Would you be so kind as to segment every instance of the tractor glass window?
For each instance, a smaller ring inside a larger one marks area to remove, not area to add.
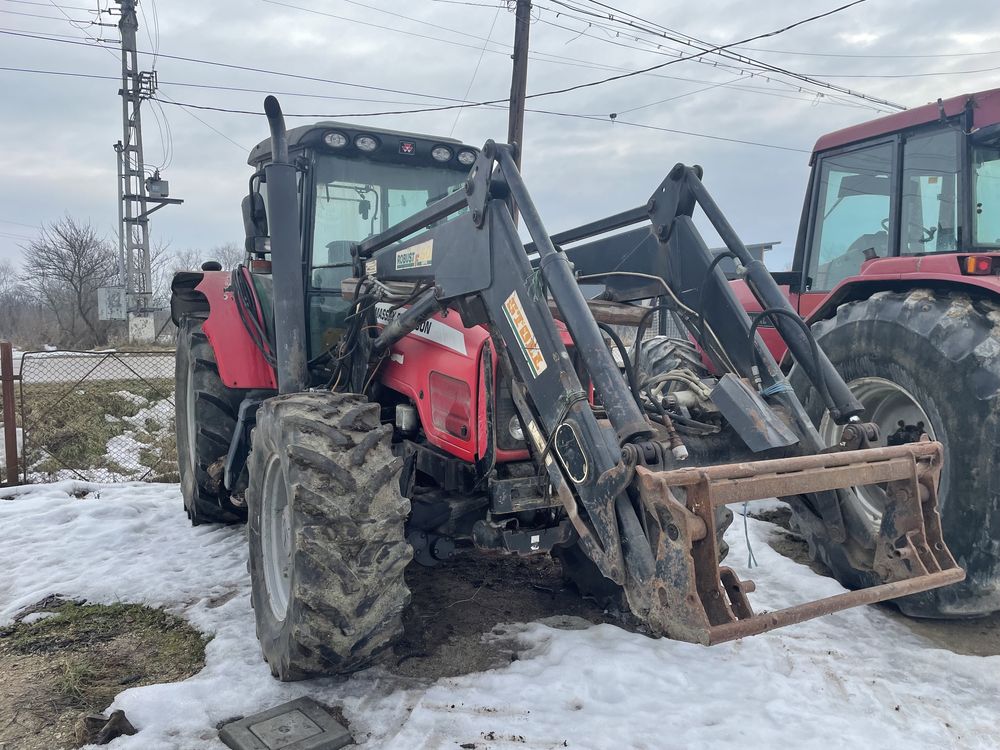
[[[427,167],[381,163],[323,155],[316,158],[315,177],[315,205],[312,250],[312,279],[314,288],[339,289],[341,280],[351,275],[350,243],[365,239],[414,214],[461,186],[465,178],[465,172]]]
[[[887,143],[845,153],[823,157],[821,162],[815,227],[812,242],[809,273],[813,290],[829,290],[842,280],[859,272],[867,250],[883,257],[888,253],[888,225],[891,203],[890,194],[893,145]]]
[[[961,235],[957,196],[961,134],[951,128],[909,138],[904,145],[901,215],[900,251],[904,255],[956,251]]]
[[[1000,247],[1000,142],[987,146],[978,146],[973,149],[974,191],[973,204],[975,233],[974,242],[975,246],[996,248]]]

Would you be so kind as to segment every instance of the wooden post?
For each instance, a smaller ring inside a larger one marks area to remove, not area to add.
[[[526,91],[531,5],[530,0],[517,0],[514,46],[513,51],[513,64],[509,108],[508,131],[507,143],[516,143],[518,147],[515,160],[516,165],[520,170],[522,146],[524,114]],[[512,204],[511,211],[516,226],[518,215]]]

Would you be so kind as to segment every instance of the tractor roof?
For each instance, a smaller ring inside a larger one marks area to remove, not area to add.
[[[438,143],[460,148],[465,145],[457,139],[379,128],[366,125],[362,126],[333,121],[322,121],[293,128],[287,131],[288,146],[292,149],[299,145],[312,145],[322,141],[323,134],[331,130],[341,131],[352,140],[356,135],[371,134],[383,140],[391,138]],[[268,160],[271,154],[271,140],[267,138],[259,143],[252,149],[248,158],[248,164],[255,165]],[[469,149],[479,151],[474,146]]]
[[[814,153],[885,135],[935,121],[940,118],[942,109],[946,117],[959,115],[970,103],[973,109],[973,127],[977,128],[1000,122],[1000,89],[993,89],[973,94],[965,94],[927,104],[836,131],[820,137],[813,150]]]

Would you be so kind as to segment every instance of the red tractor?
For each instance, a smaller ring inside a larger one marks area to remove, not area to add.
[[[935,501],[942,447],[930,439],[877,448],[878,432],[763,265],[754,261],[701,182],[701,170],[677,164],[642,206],[549,236],[515,165],[516,146],[488,143],[479,150],[448,139],[329,122],[287,130],[275,98],[264,102],[272,134],[250,154],[253,172],[244,206],[248,260],[230,273],[213,264],[174,277],[171,305],[178,328],[177,367],[178,451],[185,508],[194,523],[248,520],[252,597],[262,651],[276,677],[287,679],[364,668],[393,644],[409,600],[406,566],[456,564],[466,554],[555,555],[578,587],[636,616],[648,632],[711,645],[852,606],[891,599],[919,609],[935,589],[964,579],[941,537]],[[750,604],[752,585],[721,564],[730,504],[774,496],[786,497],[811,544],[852,564],[843,581],[858,590],[756,616]],[[841,430],[824,442],[756,329],[771,316],[789,324],[783,337]],[[749,318],[691,221],[696,206],[701,208],[747,271],[748,286],[767,314]],[[884,509],[877,528],[855,513],[854,485],[872,485]],[[684,336],[644,335],[657,313],[683,321]],[[512,221],[515,206],[533,240],[524,246]],[[643,223],[638,244],[624,228]]]
[[[968,574],[965,583],[936,591],[921,615],[949,617],[980,615],[1000,609],[1000,248],[1000,88],[933,103],[825,135],[816,143],[791,272],[775,273],[793,307],[811,325],[815,338],[881,433],[880,445],[910,444],[926,434],[947,448],[939,495],[945,539]],[[800,367],[792,367],[789,378],[825,443],[835,442],[839,430]],[[860,510],[877,526],[883,513],[878,494],[867,487],[854,494]],[[765,341],[779,362],[785,354],[780,319],[774,328],[759,328]],[[762,309],[745,286],[735,282],[749,312]],[[819,551],[821,559],[836,572],[846,569],[846,561]]]

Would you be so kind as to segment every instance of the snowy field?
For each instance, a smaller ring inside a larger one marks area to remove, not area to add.
[[[653,750],[680,748],[1000,748],[1000,657],[964,656],[936,648],[875,608],[855,609],[739,642],[709,648],[634,635],[607,624],[572,631],[535,623],[504,623],[485,638],[506,638],[517,644],[519,659],[500,669],[427,683],[394,676],[383,670],[369,670],[350,679],[281,684],[272,679],[258,652],[250,603],[243,528],[189,527],[176,485],[98,485],[68,483],[28,487],[0,505],[0,624],[9,622],[20,609],[54,593],[105,603],[128,601],[168,607],[214,638],[206,648],[206,668],[184,682],[124,690],[110,708],[122,708],[140,732],[109,744],[113,750],[219,750],[215,724],[307,693],[321,701],[341,705],[361,747],[412,750],[419,748],[646,748]],[[842,591],[837,583],[777,554],[767,545],[771,525],[750,519],[749,535],[759,566],[751,572],[759,591],[752,597],[758,612]],[[738,568],[748,559],[741,522],[732,527],[730,562]],[[70,494],[83,488],[92,492],[81,500]]]

